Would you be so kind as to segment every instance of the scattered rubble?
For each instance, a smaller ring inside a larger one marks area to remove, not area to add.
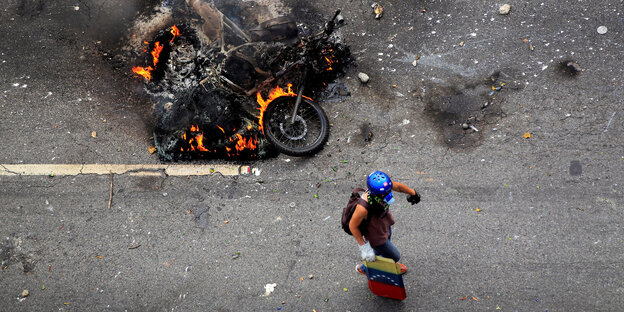
[[[358,77],[362,83],[367,84],[370,79],[370,78],[367,74],[360,72],[359,74],[358,72]]]
[[[598,34],[601,34],[602,35],[607,33],[608,29],[606,26],[599,26],[597,29]]]
[[[582,72],[583,70],[578,63],[573,60],[567,59],[569,60],[564,60],[560,62],[559,63],[558,67],[560,71],[560,72],[566,76],[572,77],[576,76]]]
[[[378,19],[382,17],[383,13],[383,7],[379,4],[375,2],[371,6],[373,9],[375,14],[375,18]]]
[[[504,15],[505,15],[509,14],[510,10],[510,4],[503,4],[499,9],[499,14]]]
[[[278,285],[275,283],[270,283],[265,285],[265,296],[269,296],[275,289],[275,287]]]

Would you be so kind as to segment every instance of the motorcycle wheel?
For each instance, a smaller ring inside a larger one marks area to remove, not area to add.
[[[305,156],[312,155],[321,150],[329,138],[329,125],[327,117],[324,111],[320,106],[305,98],[302,98],[294,124],[290,123],[292,114],[297,97],[283,96],[272,101],[269,105],[263,117],[264,131],[266,137],[276,148],[281,153],[292,156]]]

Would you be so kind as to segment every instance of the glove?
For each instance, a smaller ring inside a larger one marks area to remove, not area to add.
[[[420,202],[420,196],[416,191],[415,195],[408,195],[407,197],[407,201],[411,203],[412,205],[416,204]]]
[[[369,262],[374,262],[376,259],[374,251],[371,246],[369,242],[367,242],[363,245],[359,246],[359,248],[361,252],[361,259]]]

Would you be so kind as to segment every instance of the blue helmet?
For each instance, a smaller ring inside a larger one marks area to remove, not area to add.
[[[375,171],[368,176],[367,181],[367,185],[369,190],[371,194],[376,195],[385,195],[391,192],[393,184],[391,180],[388,175],[383,172],[379,171]]]
[[[367,184],[370,194],[375,195],[381,197],[386,204],[393,204],[394,200],[392,193],[392,189],[393,185],[391,180],[388,175],[383,172],[379,171],[375,171],[368,176],[367,180]]]

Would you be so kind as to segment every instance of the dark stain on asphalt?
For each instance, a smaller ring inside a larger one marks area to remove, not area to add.
[[[40,15],[43,10],[44,10],[45,4],[44,0],[22,0],[17,3],[16,12],[18,16],[28,16],[32,17]]]
[[[366,122],[365,122],[361,124],[360,129],[360,134],[363,141],[367,143],[372,141],[374,136],[370,123]]]
[[[499,79],[499,73],[497,72],[486,79],[467,82],[465,78],[456,79],[447,85],[433,84],[420,86],[422,91],[420,98],[425,102],[425,113],[431,120],[434,126],[442,136],[444,144],[451,148],[462,149],[474,148],[482,144],[487,134],[495,123],[505,116],[501,106],[505,93],[511,91],[506,88],[507,84]]]
[[[148,177],[139,177],[136,181],[136,186],[141,189],[144,190],[154,190],[159,188],[162,183],[162,178],[160,177],[146,176]]]
[[[203,230],[208,226],[208,221],[211,216],[209,212],[210,208],[211,207],[205,206],[201,207],[197,207],[193,210],[194,220],[199,228]]]
[[[28,237],[19,237],[13,234],[12,234],[3,242],[0,241],[0,262],[1,266],[0,269],[4,269],[6,267],[15,263],[21,263],[23,268],[24,273],[32,272],[35,268],[36,261],[33,256],[28,247],[24,245]]]
[[[578,63],[577,63],[573,60],[570,59],[566,60],[560,61],[557,67],[559,72],[561,76],[570,78],[574,78],[580,74],[583,70]]]
[[[579,160],[574,160],[570,162],[569,173],[570,175],[575,176],[580,176],[582,173],[582,166]]]

